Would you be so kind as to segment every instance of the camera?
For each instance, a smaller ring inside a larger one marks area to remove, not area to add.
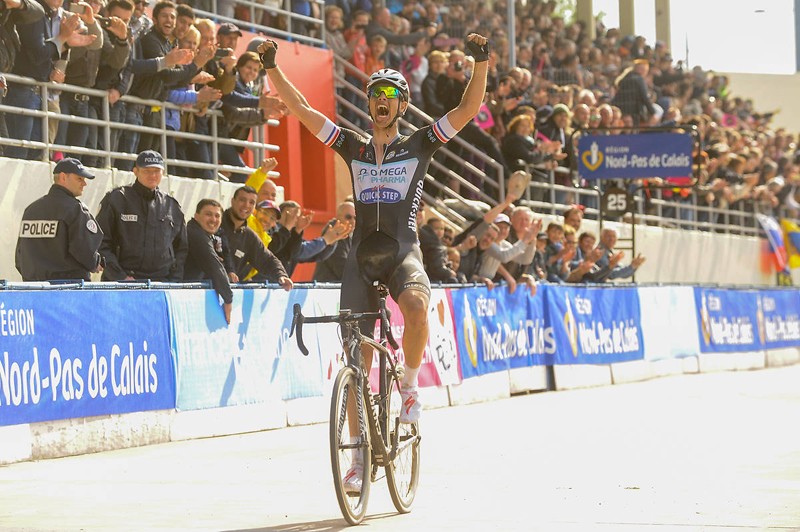
[[[71,3],[73,4],[70,4],[69,11],[72,13],[80,14],[84,14],[86,7],[82,5],[79,5],[75,3]]]
[[[455,71],[459,72],[463,71],[464,67],[464,65],[462,61],[457,61],[454,65],[454,67],[453,67]]]
[[[221,59],[229,56],[231,52],[231,50],[227,48],[218,48],[215,53],[214,58],[217,59]]]
[[[111,25],[111,19],[106,17],[96,16],[95,15],[95,19],[99,21],[100,26],[104,29],[108,29]]]

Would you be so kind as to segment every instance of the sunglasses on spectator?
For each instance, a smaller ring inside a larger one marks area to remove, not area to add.
[[[378,98],[382,95],[381,94],[385,95],[389,99],[394,99],[399,98],[400,94],[399,89],[393,86],[377,86],[370,89],[369,97]]]

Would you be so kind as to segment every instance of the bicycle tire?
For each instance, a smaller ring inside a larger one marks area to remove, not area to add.
[[[366,424],[366,417],[362,417],[359,426],[360,435],[355,448],[350,442],[350,433],[348,428],[349,414],[347,410],[348,395],[358,398],[365,416],[363,394],[357,394],[357,374],[353,368],[345,367],[340,370],[334,383],[331,406],[329,431],[330,439],[331,462],[334,486],[341,512],[348,523],[356,525],[362,521],[366,513],[370,490],[371,454],[369,434]],[[363,466],[361,491],[355,494],[346,492],[343,479],[352,465],[355,453],[360,453]]]
[[[411,511],[411,506],[415,497],[419,479],[420,457],[420,446],[419,427],[418,423],[410,424],[399,423],[400,410],[402,403],[399,392],[400,378],[389,370],[387,380],[390,387],[387,399],[389,416],[388,424],[389,428],[389,446],[391,451],[398,450],[394,459],[388,462],[385,468],[389,492],[394,505],[398,512],[407,513]]]

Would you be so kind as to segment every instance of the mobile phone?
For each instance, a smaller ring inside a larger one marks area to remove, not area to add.
[[[224,58],[229,56],[230,52],[230,50],[226,48],[218,48],[215,52],[215,59],[219,59]]]
[[[83,14],[85,11],[85,6],[74,3],[71,3],[69,9],[71,13]]]

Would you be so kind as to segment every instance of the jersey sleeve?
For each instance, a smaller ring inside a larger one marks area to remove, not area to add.
[[[421,144],[425,153],[431,153],[451,140],[458,132],[450,123],[446,115],[429,126],[422,128],[415,133],[415,135],[424,135],[425,140]]]
[[[322,143],[336,151],[348,164],[353,159],[358,150],[355,145],[364,145],[369,141],[354,131],[344,128],[339,127],[327,118],[320,132],[316,136]]]

